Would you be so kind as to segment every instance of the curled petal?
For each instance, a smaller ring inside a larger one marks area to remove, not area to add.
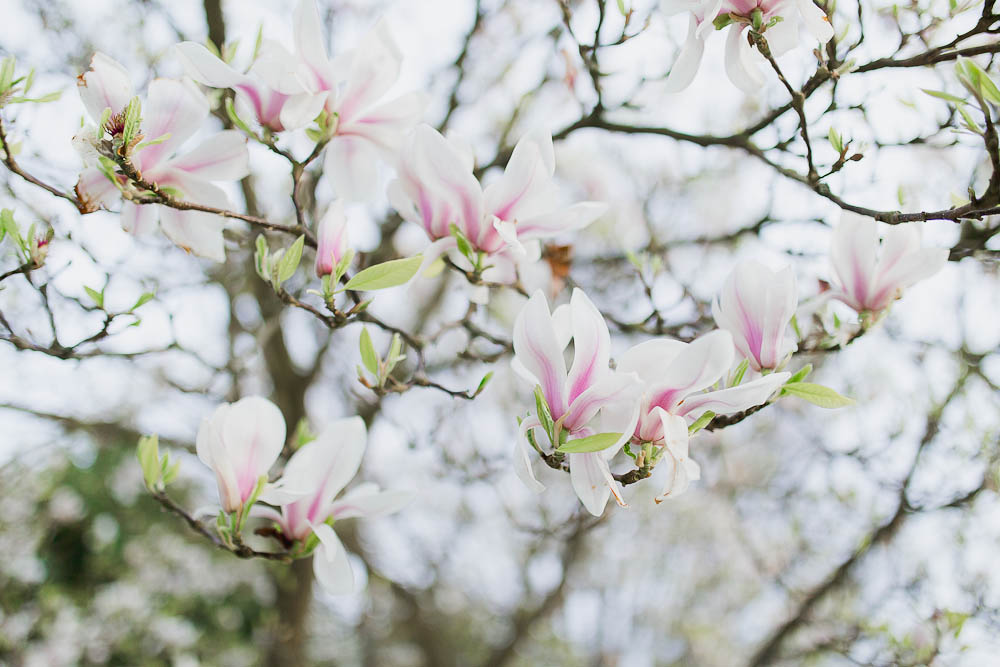
[[[811,0],[796,0],[799,11],[808,30],[820,43],[824,44],[834,37],[834,31],[826,12],[818,6]]]
[[[398,512],[413,499],[415,493],[405,490],[390,490],[382,491],[375,483],[364,483],[359,485],[346,494],[339,500],[333,503],[331,515],[337,520],[357,517],[372,518]]]
[[[703,56],[705,44],[704,36],[700,34],[698,23],[694,15],[690,15],[687,39],[686,39],[665,83],[665,92],[672,93],[682,91],[690,85],[698,71]],[[707,25],[712,25],[708,20]]]
[[[613,494],[620,506],[627,507],[622,495],[620,486],[611,473],[607,460],[602,457],[599,452],[569,454],[570,474],[573,487],[579,498],[589,512],[595,516],[601,516],[603,512],[609,497]]]
[[[539,290],[533,294],[516,319],[514,327],[513,342],[515,357],[520,367],[542,387],[543,394],[553,415],[557,419],[565,413],[567,404],[564,387],[567,375],[565,362],[544,294]]]
[[[732,336],[726,331],[716,330],[697,339],[686,347],[683,352],[675,357],[672,362],[650,391],[651,405],[660,407],[670,412],[687,396],[710,386],[726,373],[732,364],[733,350]]]
[[[687,423],[683,418],[668,413],[660,408],[654,408],[654,415],[661,420],[664,434],[664,454],[655,469],[659,470],[662,466],[663,470],[658,476],[663,478],[664,485],[662,493],[654,499],[658,503],[669,497],[677,497],[686,491],[691,481],[700,479],[700,467],[688,458],[688,436]]]
[[[735,387],[688,396],[676,410],[677,415],[697,418],[702,413],[709,410],[717,414],[733,414],[764,403],[790,378],[790,372],[779,372],[766,375]]]
[[[514,471],[525,486],[536,493],[544,492],[545,486],[538,481],[533,468],[536,454],[530,446],[526,438],[528,430],[540,427],[540,422],[533,417],[522,420],[517,440],[513,454]]]
[[[729,80],[744,92],[748,94],[756,94],[766,81],[758,68],[751,60],[752,54],[752,49],[743,32],[744,24],[733,24],[728,29],[725,60],[725,67]]]
[[[343,595],[353,593],[355,589],[354,573],[346,552],[341,542],[332,528],[326,524],[314,525],[313,530],[320,543],[313,555],[313,569],[317,580],[326,593],[333,595]]]

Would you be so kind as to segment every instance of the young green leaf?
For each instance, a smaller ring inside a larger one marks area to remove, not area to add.
[[[152,300],[155,296],[155,292],[146,292],[141,295],[136,302],[132,307],[129,312],[133,311]]]
[[[931,90],[922,88],[921,90],[925,93],[934,97],[938,98],[961,105],[967,104],[965,99],[940,91]]]
[[[345,286],[347,290],[370,291],[383,289],[401,285],[409,281],[418,270],[423,258],[419,254],[413,257],[389,261],[369,267],[361,271],[351,278]]]
[[[359,344],[362,361],[365,367],[374,375],[378,376],[378,365],[379,361],[378,356],[375,350],[370,336],[366,328],[362,328]]]
[[[104,309],[104,298],[103,291],[99,292],[87,286],[84,286],[84,290],[91,299],[98,307],[98,308]]]
[[[799,397],[817,406],[829,409],[835,409],[854,404],[854,400],[841,395],[832,389],[818,384],[802,382],[798,382],[791,384],[786,384],[782,389],[782,393]]]
[[[738,365],[734,375],[733,380],[731,384],[732,387],[738,386],[741,382],[747,370],[749,365],[749,360],[745,359]]]
[[[794,374],[790,377],[786,384],[791,384],[795,383],[800,382],[806,378],[811,372],[813,368],[811,364],[807,364]]]
[[[151,491],[161,478],[162,470],[158,452],[158,435],[142,436],[137,445],[137,456],[141,466],[145,483]]]
[[[708,425],[714,417],[715,413],[711,411],[706,411],[693,423],[688,428],[689,435],[696,433]]]
[[[551,443],[555,444],[554,423],[550,410],[540,385],[536,385],[534,392],[536,407],[536,415],[549,438]]]
[[[474,262],[474,251],[470,241],[456,224],[452,223],[449,226],[450,234],[456,239],[457,247],[460,253],[468,259]]]
[[[292,277],[299,265],[303,249],[304,241],[304,235],[298,237],[288,249],[283,254],[277,265],[277,287]]]
[[[478,396],[485,388],[493,376],[493,371],[490,371],[482,378],[473,395]]]
[[[564,453],[581,453],[596,452],[604,450],[612,446],[620,440],[623,434],[621,433],[601,433],[595,435],[583,438],[572,440],[558,447],[556,451]]]

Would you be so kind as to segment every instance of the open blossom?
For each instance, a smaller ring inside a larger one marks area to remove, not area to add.
[[[944,266],[948,257],[948,250],[941,248],[921,248],[921,229],[915,224],[890,225],[880,246],[876,220],[845,211],[834,231],[831,252],[831,260],[836,276],[836,286],[831,296],[842,301],[858,312],[869,311],[875,312],[882,311],[901,295],[902,290],[934,274]]]
[[[572,486],[590,513],[600,516],[610,495],[614,495],[619,504],[625,505],[619,484],[612,476],[608,462],[629,438],[636,422],[637,378],[632,374],[612,371],[609,367],[610,337],[604,319],[583,291],[574,289],[569,305],[560,306],[551,315],[544,294],[538,290],[528,301],[515,322],[513,340],[515,355],[512,365],[514,371],[534,387],[539,385],[553,420],[559,422],[569,441],[603,432],[623,433],[620,442],[600,452],[568,454]],[[515,452],[515,471],[526,485],[536,491],[545,489],[532,470],[533,452],[525,437],[529,430],[533,430],[536,442],[542,444],[546,438],[536,415],[523,420]],[[573,362],[568,372],[563,354],[571,339],[574,347]],[[601,411],[600,429],[594,423]]]
[[[753,260],[741,262],[729,275],[720,294],[713,303],[713,316],[718,326],[731,334],[737,350],[754,371],[778,368],[796,348],[796,342],[789,332],[789,323],[795,312],[797,301],[796,281],[791,267],[776,272]]]
[[[187,152],[179,153],[181,146],[196,133],[209,115],[209,105],[201,93],[192,83],[165,79],[155,79],[149,86],[147,98],[142,107],[140,128],[144,142],[161,140],[157,143],[136,145],[129,157],[143,179],[170,191],[177,198],[219,208],[229,208],[228,196],[211,181],[235,181],[248,174],[248,155],[245,138],[235,131],[225,131],[214,134]],[[139,205],[123,200],[121,211],[121,222],[124,229],[136,234],[145,234],[155,229],[157,218],[165,235],[177,245],[197,255],[224,262],[225,256],[223,233],[224,219],[213,214],[195,211],[182,211],[160,205]],[[122,113],[133,96],[131,80],[126,68],[104,54],[98,53],[93,56],[90,70],[79,77],[80,96],[91,118],[98,124],[107,108],[112,115],[105,127],[89,134],[99,141],[105,131],[113,135],[121,132]],[[117,187],[95,166],[89,166],[82,173],[76,187],[77,195],[91,209],[110,204],[119,194]]]
[[[342,200],[338,199],[331,204],[318,224],[317,235],[317,244],[315,270],[318,277],[332,274],[346,252],[348,242],[347,221]]]
[[[415,92],[387,99],[386,94],[399,78],[402,57],[384,22],[380,22],[352,49],[332,59],[328,56],[321,28],[322,24],[315,0],[301,0],[294,11],[294,53],[270,41],[253,69],[274,90],[287,95],[309,94],[321,96],[325,102],[325,109],[336,121],[326,150],[324,167],[339,195],[353,199],[364,199],[374,194],[378,160],[395,154],[423,111],[423,97]]]
[[[720,17],[736,17],[744,20],[734,20],[723,29],[728,29],[725,64],[728,78],[744,92],[753,93],[763,84],[764,79],[753,59],[752,48],[744,32],[753,18],[754,12],[759,10],[764,35],[773,55],[780,55],[795,47],[799,42],[800,23],[804,25],[815,40],[825,44],[833,37],[834,31],[824,11],[811,0],[669,0],[665,8],[672,13],[690,12],[688,36],[666,82],[668,92],[676,92],[688,87],[696,74],[702,58],[707,36],[716,29],[714,22]],[[780,21],[770,23],[780,17]]]
[[[738,386],[705,392],[723,377],[731,367],[734,351],[732,336],[726,331],[719,330],[708,333],[689,344],[664,338],[644,342],[629,349],[618,363],[618,372],[637,374],[642,383],[639,416],[630,441],[638,446],[651,442],[656,449],[654,456],[660,457],[653,471],[664,487],[656,502],[679,495],[688,488],[690,481],[700,479],[700,466],[689,458],[688,426],[708,410],[718,414],[731,414],[762,404],[790,377],[789,373],[773,373]]]
[[[221,405],[202,423],[197,435],[196,447],[199,459],[215,472],[221,505],[226,512],[239,512],[255,493],[262,477],[266,480],[268,471],[278,458],[285,443],[286,430],[283,415],[274,404],[262,397],[246,397],[234,403]]]
[[[567,207],[559,204],[558,189],[553,179],[555,164],[551,135],[531,132],[517,143],[502,176],[484,189],[475,176],[472,154],[455,141],[447,139],[429,125],[419,125],[400,157],[397,179],[389,184],[388,199],[404,219],[421,225],[434,243],[423,255],[428,260],[456,247],[456,239],[449,230],[453,223],[468,240],[474,250],[487,254],[499,273],[513,269],[509,253],[527,254],[522,242],[546,238],[585,227],[605,212],[606,205],[595,202],[580,202]]]
[[[357,473],[366,447],[366,428],[359,416],[334,421],[325,428],[317,439],[305,445],[292,456],[285,468],[281,482],[283,490],[297,499],[281,504],[281,511],[259,506],[254,508],[253,515],[275,520],[286,539],[302,542],[314,533],[319,542],[313,560],[314,572],[319,583],[331,594],[346,594],[355,591],[354,577],[345,549],[330,524],[338,520],[359,517],[374,517],[398,511],[411,499],[412,493],[405,491],[380,491],[377,485],[370,483],[360,484],[337,501],[336,497]]]
[[[274,132],[279,132],[303,127],[316,118],[326,103],[326,95],[303,92],[295,94],[285,94],[271,87],[258,76],[255,68],[260,61],[256,61],[247,73],[240,72],[209,51],[205,46],[192,42],[182,42],[174,47],[186,72],[194,81],[213,88],[230,89],[235,90],[237,111],[241,117],[253,116],[260,125]],[[265,43],[264,50],[270,48],[270,43]]]

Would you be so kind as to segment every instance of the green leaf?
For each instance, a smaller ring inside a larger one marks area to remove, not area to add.
[[[164,467],[161,480],[163,485],[167,485],[173,482],[176,478],[178,474],[180,466],[180,460],[176,461],[173,465],[167,467],[167,457],[166,454],[163,458]]]
[[[473,395],[478,396],[485,388],[493,376],[493,371],[490,371],[482,378]]]
[[[284,252],[277,264],[277,287],[293,276],[300,263],[303,249],[305,236],[302,235]]]
[[[595,435],[570,441],[558,447],[556,451],[564,453],[582,453],[602,451],[616,444],[622,437],[623,433],[601,433]]]
[[[270,253],[268,243],[264,233],[257,236],[255,243],[255,269],[259,276],[266,282],[270,282],[270,272],[269,259]]]
[[[738,386],[741,382],[747,370],[748,370],[749,362],[746,358],[738,365],[734,375],[733,380],[731,386]]]
[[[137,445],[137,456],[143,472],[144,482],[151,491],[161,478],[162,470],[158,450],[158,435],[142,436]]]
[[[460,253],[468,259],[473,262],[475,261],[473,248],[471,243],[461,230],[455,223],[450,223],[449,228],[450,234],[456,239],[457,247]]]
[[[854,400],[841,395],[832,389],[818,384],[802,382],[797,382],[792,384],[786,384],[782,389],[782,394],[786,394],[796,396],[822,408],[833,409],[839,408],[854,404]]]
[[[838,132],[833,128],[831,127],[828,134],[828,139],[833,148],[839,153],[843,153],[843,145],[842,138]]]
[[[965,99],[944,92],[926,89],[920,89],[925,93],[934,97],[938,98],[958,104],[963,105],[967,103]]]
[[[369,267],[361,271],[351,278],[345,286],[347,290],[371,291],[394,287],[405,283],[412,278],[419,268],[423,258],[419,254],[413,257],[389,261]]]
[[[791,384],[800,382],[806,378],[810,374],[813,369],[811,364],[807,364],[790,377],[786,384]]]
[[[303,417],[299,421],[297,425],[292,439],[293,447],[297,449],[317,439],[316,436],[309,427],[307,418]]]
[[[137,96],[131,99],[125,108],[124,113],[124,121],[122,135],[122,140],[123,146],[129,146],[138,134],[141,121],[141,102]]]
[[[543,429],[549,437],[551,443],[555,444],[554,423],[550,410],[540,385],[536,385],[534,393],[536,408],[536,415],[540,422]]]
[[[365,367],[374,375],[378,376],[378,367],[379,359],[367,329],[363,327],[360,337],[359,345],[362,361]]]
[[[627,16],[627,13],[625,5],[624,0],[617,0],[617,6],[619,11],[622,15],[623,16]]]
[[[255,136],[254,133],[246,122],[239,117],[235,109],[232,99],[227,97],[225,101],[225,108],[227,115],[234,126],[235,126],[250,136]]]
[[[91,299],[99,308],[104,309],[104,299],[103,290],[99,292],[87,286],[84,286],[84,290]]]
[[[147,292],[142,294],[136,302],[129,311],[129,312],[133,311],[152,300],[155,296],[155,292]]]
[[[688,428],[689,435],[696,433],[709,424],[716,414],[711,411],[706,411],[693,423]]]

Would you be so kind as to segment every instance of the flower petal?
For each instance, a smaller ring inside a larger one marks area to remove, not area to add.
[[[332,528],[324,523],[313,527],[313,531],[320,543],[313,555],[313,568],[316,579],[325,592],[331,595],[343,595],[353,593],[355,589],[354,573],[343,545]]]
[[[364,483],[359,485],[346,494],[339,500],[333,503],[331,515],[337,520],[359,517],[366,518],[373,518],[397,512],[411,502],[415,494],[411,491],[403,490],[380,490],[377,484],[371,483]]]
[[[294,493],[304,492],[314,497],[324,506],[329,507],[335,497],[357,473],[366,447],[366,428],[363,420],[358,416],[333,421],[325,427],[316,439],[296,451],[289,461],[282,476],[285,488]],[[329,516],[328,512],[319,512],[309,520],[322,522]]]
[[[716,414],[730,414],[739,412],[764,403],[790,378],[790,372],[779,372],[769,374],[735,387],[688,396],[676,410],[676,415],[690,416],[693,420],[709,409]]]
[[[513,336],[513,344],[516,358],[521,366],[541,385],[543,394],[555,419],[561,417],[566,411],[565,383],[567,375],[563,353],[563,348],[559,346],[552,318],[544,295],[541,290],[537,290],[522,309],[515,322]]]
[[[374,146],[364,138],[351,136],[336,136],[330,142],[326,149],[324,165],[326,173],[330,176],[333,187],[339,196],[355,201],[367,200],[375,195],[378,176],[377,170],[378,154]]]
[[[226,130],[211,136],[192,150],[169,161],[166,166],[181,170],[199,178],[210,181],[239,180],[249,174],[247,140],[240,132],[233,130]]]
[[[207,100],[193,83],[166,79],[156,79],[149,85],[147,101],[142,110],[142,121],[141,126],[145,140],[150,141],[169,135],[164,141],[143,148],[135,153],[134,159],[140,170],[144,171],[160,167],[167,157],[174,153],[182,144],[196,132],[207,118],[210,112]]]
[[[664,92],[671,93],[682,91],[690,85],[698,71],[703,55],[705,44],[704,38],[698,34],[698,23],[693,13],[689,19],[689,25],[687,37],[665,83]]]
[[[729,26],[726,45],[725,66],[727,75],[732,83],[747,94],[756,94],[766,81],[755,63],[751,62],[752,50],[743,33],[744,24],[737,23]]]
[[[834,35],[834,30],[826,13],[823,9],[818,6],[811,0],[796,0],[799,11],[806,26],[810,33],[821,43],[826,44]]]
[[[602,516],[608,499],[613,493],[620,506],[628,507],[622,496],[620,486],[611,474],[607,461],[598,452],[569,454],[570,474],[572,485],[578,497],[590,513],[595,516]]]
[[[687,346],[683,353],[675,357],[662,376],[656,379],[650,391],[650,406],[658,406],[670,412],[688,396],[713,384],[726,373],[732,363],[734,349],[731,336],[727,331],[717,330],[700,337]]]
[[[536,493],[544,492],[545,486],[538,481],[533,468],[536,454],[530,446],[526,436],[529,429],[537,428],[542,426],[536,417],[529,417],[522,420],[513,454],[513,463],[515,473],[524,485]]]
[[[89,115],[95,122],[99,122],[106,108],[110,108],[113,115],[121,112],[133,96],[133,90],[130,76],[127,69],[118,62],[101,52],[96,52],[92,58],[89,70],[78,78],[78,88],[81,99]]]

